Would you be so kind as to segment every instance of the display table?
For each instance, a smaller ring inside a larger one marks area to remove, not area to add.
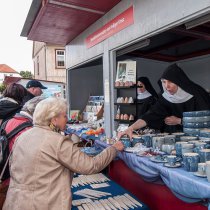
[[[84,128],[77,130],[74,129],[70,126],[69,125],[65,132],[67,135],[70,134],[74,134],[80,138],[85,140],[88,141],[93,140],[93,141],[97,139],[99,140],[100,139],[105,136],[105,134],[95,135],[88,135],[86,134],[87,128]]]
[[[166,209],[175,210],[186,210],[190,209],[197,210],[206,210],[207,207],[197,203],[199,201],[210,198],[210,184],[206,178],[195,177],[192,173],[186,171],[182,168],[173,168],[173,169],[164,167],[162,163],[155,163],[151,161],[146,157],[139,157],[132,153],[122,152],[117,155],[122,160],[113,161],[112,165],[111,163],[109,174],[111,178],[131,192],[148,205],[151,209],[158,210]],[[97,147],[104,148],[108,146],[103,142],[96,140],[95,143]],[[164,204],[165,208],[162,208]]]
[[[109,186],[107,187],[100,188],[94,189],[99,191],[111,193],[111,196],[112,197],[119,195],[124,195],[126,193],[132,196],[137,201],[141,204],[142,204],[142,207],[139,207],[139,206],[132,209],[147,210],[149,210],[148,206],[147,206],[141,201],[129,192],[123,188],[115,182],[110,180],[105,182],[109,184]],[[73,199],[73,200],[84,199],[85,197],[74,194],[79,190],[86,189],[92,189],[90,185],[86,185],[84,186],[72,187]],[[106,196],[104,196],[101,198],[99,199],[107,199],[110,195]],[[72,210],[74,210],[79,209],[75,206],[72,206]]]

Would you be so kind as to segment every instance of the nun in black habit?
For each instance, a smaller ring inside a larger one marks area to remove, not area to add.
[[[191,81],[183,71],[182,69],[175,64],[173,64],[166,69],[162,75],[158,83],[162,86],[163,93],[159,97],[156,103],[151,107],[149,111],[144,114],[141,118],[129,127],[125,132],[119,133],[118,138],[125,134],[129,135],[131,138],[133,130],[139,129],[148,126],[151,128],[171,133],[175,132],[182,131],[182,120],[183,112],[195,111],[206,110],[210,110],[210,97],[208,93],[200,86]]]
[[[137,99],[138,107],[137,111],[138,117],[139,118],[145,113],[149,110],[149,109],[156,101],[158,97],[157,93],[156,92],[152,86],[148,78],[146,77],[139,77],[137,81]]]

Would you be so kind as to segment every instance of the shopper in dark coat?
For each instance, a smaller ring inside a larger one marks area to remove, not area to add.
[[[24,96],[26,96],[27,92],[27,91],[22,85],[14,83],[13,83],[9,85],[8,85],[4,91],[1,99],[0,100],[0,124],[7,120],[8,119],[12,118],[15,114],[21,110]]]
[[[150,108],[156,101],[157,100],[158,96],[156,92],[152,86],[148,78],[146,77],[139,77],[137,81],[137,99],[138,107],[137,111],[138,117],[139,118],[150,109]]]
[[[132,131],[141,128],[145,127],[147,125],[152,128],[172,133],[173,132],[182,131],[182,118],[183,112],[195,111],[206,110],[210,110],[210,97],[206,91],[200,86],[191,81],[183,71],[182,69],[175,64],[173,64],[166,69],[161,77],[159,84],[162,84],[163,91],[155,105],[151,107],[149,111],[142,116],[141,118],[128,128],[125,132],[119,133],[119,137],[127,133],[131,138],[132,134]]]
[[[23,105],[28,101],[33,98],[37,96],[43,95],[42,94],[43,92],[42,91],[43,89],[47,89],[48,88],[44,86],[41,84],[42,83],[36,80],[30,80],[26,85],[27,90],[27,94],[24,98],[23,103]]]

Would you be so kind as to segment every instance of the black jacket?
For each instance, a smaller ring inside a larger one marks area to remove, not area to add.
[[[12,118],[13,116],[21,110],[22,106],[20,104],[16,103],[12,100],[5,98],[1,98],[0,101],[0,119],[4,121],[0,122],[2,123],[8,119]]]

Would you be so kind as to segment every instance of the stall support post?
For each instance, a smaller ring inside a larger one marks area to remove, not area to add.
[[[103,71],[104,91],[104,95],[105,99],[104,104],[104,114],[105,126],[105,130],[107,137],[112,137],[114,128],[114,122],[113,118],[114,114],[114,102],[113,104],[114,98],[114,90],[113,86],[114,82],[113,83],[114,68],[116,68],[116,58],[116,54],[112,52],[108,51],[108,49],[106,49],[105,51],[104,49],[103,62]]]

